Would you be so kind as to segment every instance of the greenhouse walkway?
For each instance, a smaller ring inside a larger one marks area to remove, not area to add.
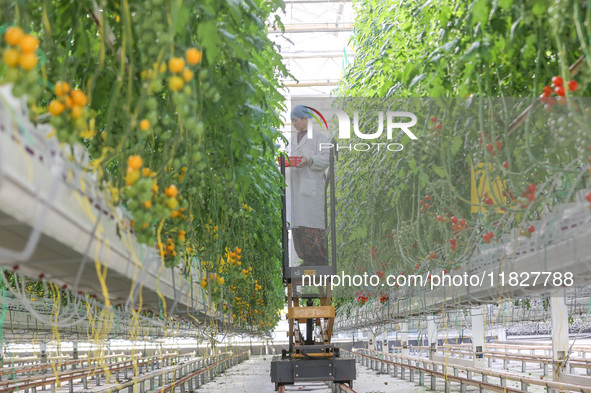
[[[270,379],[270,363],[273,356],[253,356],[248,360],[231,368],[225,373],[209,383],[201,387],[197,392],[244,393],[275,393],[274,386]],[[374,371],[357,364],[357,379],[354,383],[354,390],[358,393],[387,393],[391,392],[402,393],[426,392],[427,388],[418,386],[412,382],[395,379],[385,374]],[[306,384],[302,383],[287,387],[285,392],[308,392],[323,393],[331,391],[324,383],[315,382]]]

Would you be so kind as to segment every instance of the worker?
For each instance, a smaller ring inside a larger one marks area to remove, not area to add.
[[[318,131],[307,132],[312,129],[311,115],[305,106],[296,105],[291,112],[291,121],[297,132],[292,138],[290,145],[292,157],[301,157],[301,161],[291,170],[290,183],[292,203],[291,220],[292,237],[297,255],[303,262],[300,266],[322,266],[328,264],[328,250],[325,214],[325,172],[329,165],[329,149],[321,147],[328,142],[326,136]]]

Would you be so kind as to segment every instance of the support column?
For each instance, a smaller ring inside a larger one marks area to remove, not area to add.
[[[387,360],[388,350],[388,341],[387,336],[388,338],[388,333],[386,332],[382,334],[382,349],[383,359]],[[380,372],[384,373],[389,373],[389,365],[387,365],[383,362],[379,362],[381,363],[380,368]]]
[[[485,307],[479,307],[471,309],[472,323],[472,335],[473,357],[474,367],[479,368],[485,368],[484,349],[485,343],[484,320]]]
[[[498,337],[497,341],[506,341],[507,337],[507,333],[505,329],[506,328],[499,328],[497,331],[497,337]]]
[[[47,345],[45,341],[42,341],[40,344],[41,358],[41,362],[42,364],[46,364],[48,359],[47,358]],[[43,369],[42,372],[44,374],[46,373],[46,369]]]
[[[568,309],[566,304],[564,290],[558,290],[552,294],[551,299],[552,327],[553,370],[553,381],[561,381],[560,375],[565,372],[567,365],[566,359],[568,355],[569,347],[568,316]]]
[[[436,376],[433,374],[431,374],[430,383],[430,388],[433,392],[434,391],[437,389]],[[435,372],[437,372],[437,365],[435,364],[432,365],[432,370]]]
[[[404,322],[400,324],[400,326],[401,346],[402,346],[401,354],[404,358],[405,357],[409,356],[408,333],[408,323]]]
[[[375,342],[376,338],[373,332],[374,331],[369,331],[368,338],[369,336],[368,349],[370,356],[374,356],[373,352],[371,351],[374,351],[376,346]]]
[[[427,319],[427,337],[429,349],[429,359],[433,361],[433,355],[435,355],[437,351],[438,345],[438,331],[434,316],[429,316]]]
[[[77,340],[74,340],[73,343],[73,347],[72,358],[73,360],[77,360],[79,359],[78,348],[78,344]],[[72,369],[75,369],[76,367],[76,363],[73,363],[72,365]]]

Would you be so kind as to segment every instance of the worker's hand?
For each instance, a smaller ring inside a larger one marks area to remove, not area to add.
[[[300,163],[295,167],[298,168],[302,168],[308,165],[309,162],[307,158],[306,157],[302,157],[302,159]]]

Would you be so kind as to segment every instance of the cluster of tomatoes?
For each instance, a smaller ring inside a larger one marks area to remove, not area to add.
[[[494,199],[487,194],[489,193],[483,193],[482,199],[481,200],[482,202],[487,204],[488,205],[494,205],[495,203]]]
[[[455,216],[451,216],[450,213],[446,213],[445,217],[444,215],[439,215],[435,218],[439,222],[447,223],[451,222],[452,224],[452,231],[455,232],[459,232],[464,230],[468,228],[466,224],[467,224],[465,219],[459,219]]]
[[[456,250],[458,245],[457,240],[455,236],[458,232],[461,232],[468,228],[466,220],[463,218],[459,219],[455,216],[451,216],[450,213],[446,213],[446,216],[440,215],[436,217],[437,222],[447,223],[451,222],[452,226],[452,231],[454,232],[454,236],[449,241],[451,250],[454,251]]]
[[[441,130],[442,128],[442,124],[435,115],[430,118],[430,121],[435,124],[429,129],[432,131]]]
[[[557,103],[562,105],[566,105],[566,89],[563,78],[559,76],[553,76],[551,85],[547,85],[543,87],[543,92],[540,96],[540,101],[545,104],[544,109],[550,111],[552,106],[553,106]],[[576,91],[578,88],[578,83],[574,80],[570,80],[567,84],[568,90],[572,92]],[[554,93],[558,98],[552,96]]]
[[[30,34],[26,34],[23,29],[17,26],[12,26],[7,28],[3,36],[5,45],[2,55],[2,61],[7,67],[5,74],[5,82],[13,83],[12,93],[16,97],[21,97],[27,92],[28,104],[34,104],[39,96],[43,93],[43,85],[39,83],[40,77],[38,71],[39,58],[37,51],[39,44],[39,40],[34,36]]]
[[[54,91],[56,98],[51,101],[48,106],[48,112],[52,115],[51,124],[57,131],[58,135],[58,139],[67,141],[72,144],[76,143],[79,137],[86,139],[90,139],[94,137],[96,133],[93,124],[88,122],[89,112],[87,107],[88,99],[85,93],[78,89],[71,89],[70,85],[64,81],[59,81],[55,83]]]
[[[207,273],[204,273],[200,282],[200,286],[209,293],[215,303],[219,303],[222,299],[224,292],[226,291],[225,286],[226,282],[237,284],[239,282],[245,284],[244,280],[252,275],[253,271],[253,267],[242,268],[242,248],[236,247],[231,250],[226,246],[223,257],[219,256],[217,264],[211,261],[202,261],[202,266]],[[243,291],[245,286],[230,285],[229,291],[238,302],[243,302],[242,298],[236,295]],[[255,279],[255,292],[262,288]],[[224,312],[228,311],[228,307],[224,304],[223,308]]]
[[[357,295],[356,300],[360,305],[364,305],[369,299],[369,294],[366,293],[362,290],[355,293]]]
[[[492,240],[494,237],[494,233],[491,231],[489,231],[482,235],[482,240],[483,238],[484,243],[489,244],[490,244]]]
[[[39,98],[44,92],[46,83],[51,86],[51,82],[43,81],[39,74],[39,57],[38,50],[40,42],[38,38],[31,34],[26,34],[23,29],[17,26],[7,27],[3,37],[7,46],[3,51],[2,60],[7,67],[4,81],[13,83],[12,93],[16,97],[22,97],[26,92],[29,105],[36,105]],[[58,139],[73,144],[81,139],[91,139],[95,134],[93,118],[89,123],[89,115],[87,107],[88,99],[85,93],[78,89],[71,89],[69,83],[62,81],[57,81],[53,89],[56,96],[48,105],[47,110],[52,116],[51,123],[57,133]]]
[[[527,208],[531,202],[535,202],[536,198],[535,194],[537,187],[534,183],[530,183],[523,192],[521,197],[519,201],[520,203],[523,208]]]
[[[479,131],[478,135],[479,133],[478,143],[482,145],[486,142],[485,147],[487,152],[494,154],[500,153],[503,146],[503,145],[502,141],[498,139],[494,144],[489,141],[490,138],[488,133],[480,131]]]
[[[421,205],[420,212],[423,213],[431,208],[431,206],[430,202],[432,198],[431,195],[426,195],[423,200],[420,201],[420,207]]]
[[[374,259],[375,260],[377,256],[378,249],[374,246],[372,244],[371,251],[371,255],[372,259]]]
[[[454,251],[457,249],[457,240],[454,236],[449,242],[450,244],[450,248],[453,252]]]
[[[12,26],[7,29],[4,36],[6,43],[11,46],[3,51],[3,61],[8,67],[13,68],[19,66],[22,70],[29,71],[33,70],[37,66],[39,59],[36,53],[35,53],[39,45],[39,40],[34,36],[29,34],[25,34],[21,28],[17,26]]]
[[[531,225],[526,229],[522,229],[520,232],[520,235],[529,238],[531,238],[532,235],[535,231],[535,226]]]
[[[488,141],[489,137],[489,134],[485,132],[479,131],[479,135],[478,142],[481,145],[485,145],[486,151],[494,155],[501,152],[503,145],[502,141],[499,139],[496,140],[496,142],[492,143],[494,141]],[[509,169],[509,161],[504,161],[502,164],[505,169]],[[486,140],[487,144],[484,144]]]

